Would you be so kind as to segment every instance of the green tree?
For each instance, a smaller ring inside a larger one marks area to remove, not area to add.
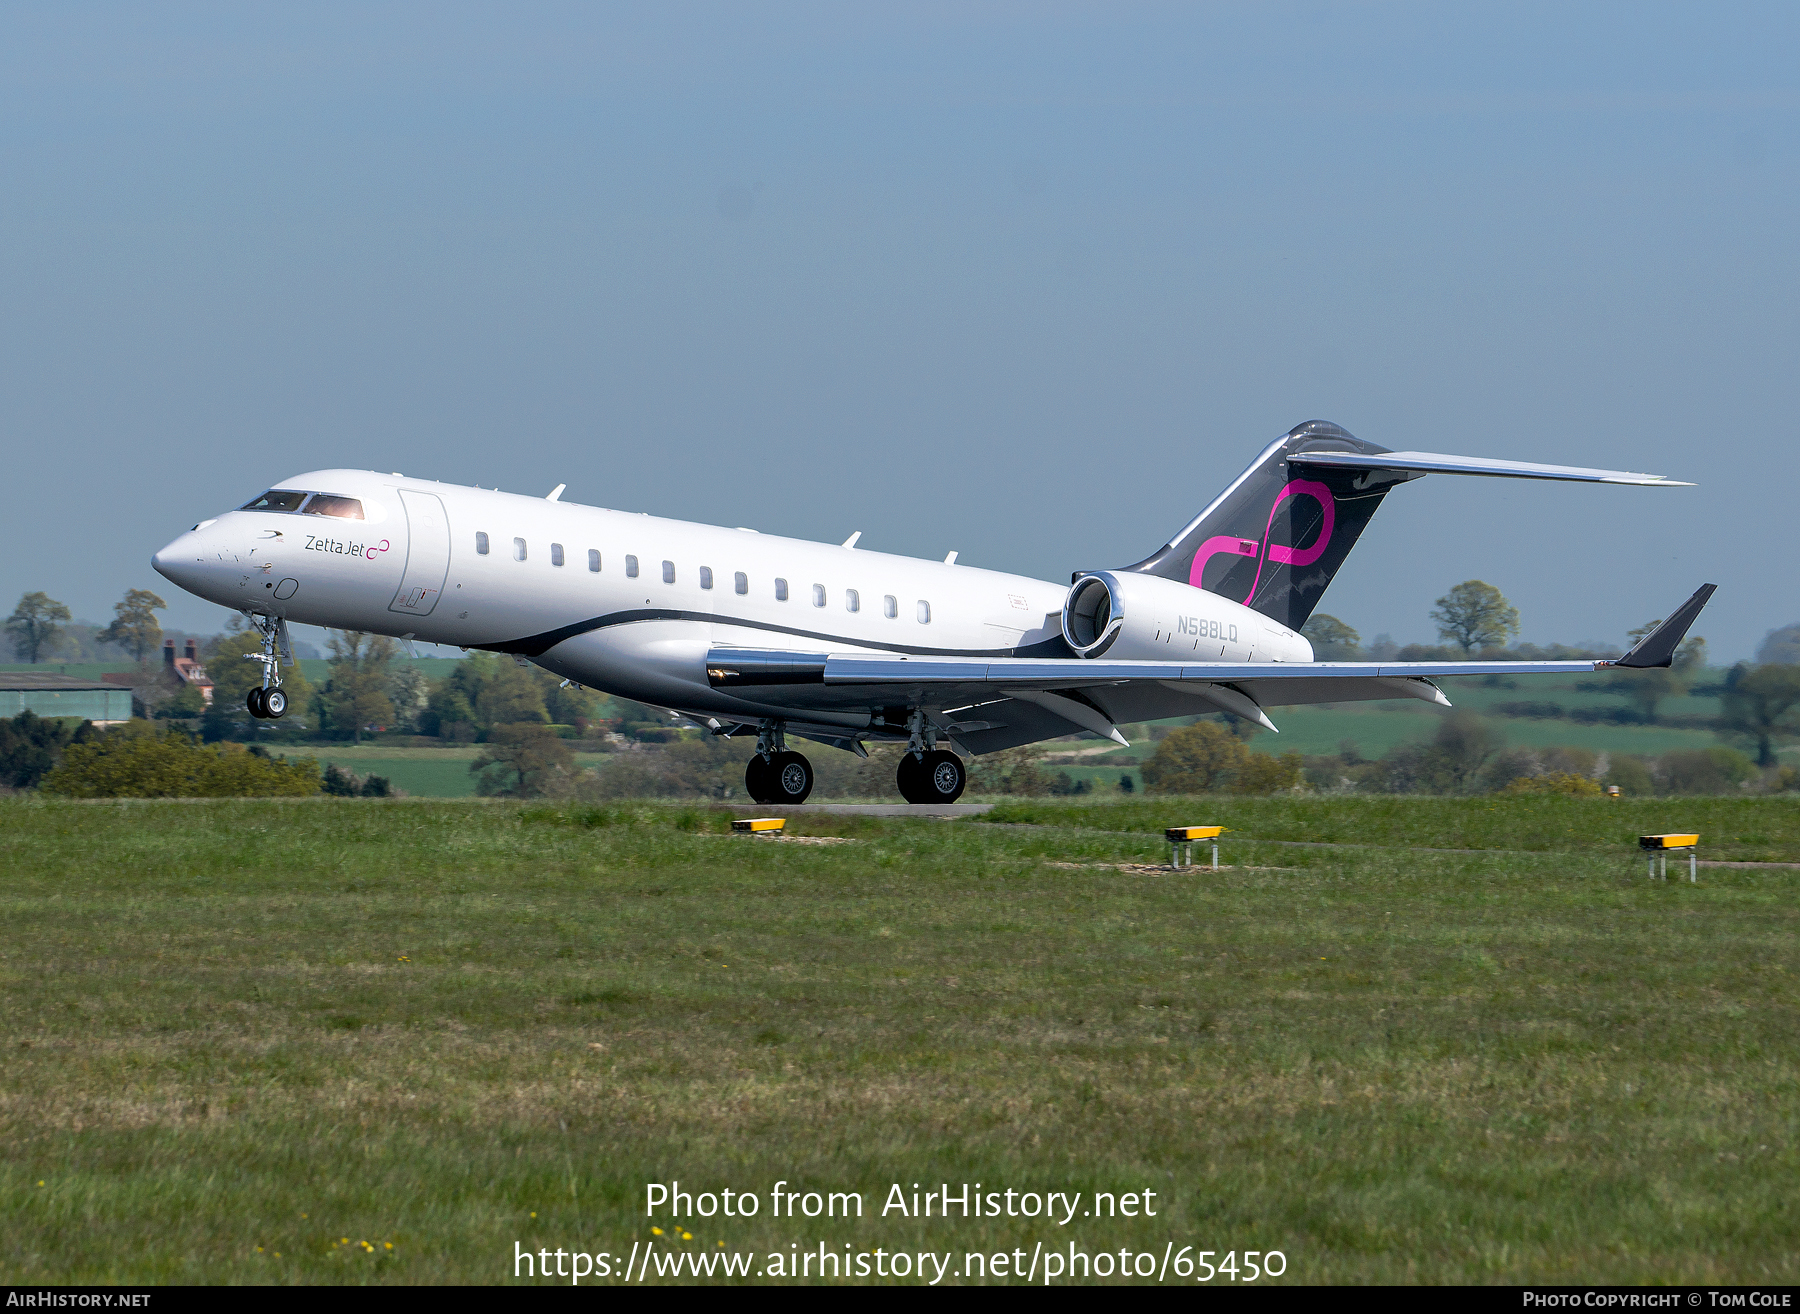
[[[477,789],[482,795],[511,797],[533,797],[541,795],[572,776],[575,768],[573,756],[567,745],[542,722],[494,726],[481,754],[471,763],[470,770],[478,775]]]
[[[546,712],[552,723],[583,727],[595,717],[595,707],[599,698],[591,691],[570,686],[563,687],[561,682],[547,672],[543,672],[543,700]]]
[[[1722,700],[1721,725],[1727,734],[1755,747],[1757,765],[1765,769],[1776,765],[1775,746],[1800,734],[1800,666],[1768,665],[1752,668],[1741,662],[1729,672]]]
[[[391,637],[355,631],[335,631],[328,640],[332,677],[320,696],[333,727],[340,731],[348,729],[354,741],[359,742],[367,726],[390,722],[395,712],[387,691],[391,664],[399,649]]]
[[[72,727],[67,720],[41,718],[26,710],[10,720],[0,720],[0,785],[13,789],[27,789],[36,786],[57,763],[66,747],[73,742],[84,742],[100,733],[88,721]]]
[[[30,663],[37,664],[43,656],[54,652],[61,638],[61,627],[72,620],[72,614],[66,605],[39,591],[24,594],[5,624],[16,651],[25,655]]]
[[[417,729],[420,718],[429,705],[430,680],[418,666],[402,662],[392,667],[385,690],[394,708],[396,721],[399,727],[411,731]]]
[[[467,741],[475,738],[479,727],[475,706],[486,683],[499,669],[499,663],[492,654],[477,652],[456,663],[448,675],[434,682],[428,696],[426,708],[419,715],[418,722],[420,733]]]
[[[114,797],[231,797],[308,796],[319,791],[319,772],[312,758],[289,763],[235,744],[199,745],[177,728],[159,732],[145,722],[135,722],[65,748],[61,761],[44,779],[40,788],[46,793],[79,798]]]
[[[1231,783],[1232,793],[1264,795],[1295,788],[1302,784],[1304,760],[1299,752],[1289,752],[1279,756],[1257,752],[1247,752]]]
[[[1478,715],[1461,709],[1442,718],[1431,744],[1403,744],[1388,754],[1379,765],[1387,793],[1458,793],[1473,792],[1487,767],[1504,746],[1502,736]]]
[[[1314,614],[1301,629],[1301,634],[1311,642],[1316,661],[1353,661],[1360,657],[1360,637],[1357,631],[1337,618],[1326,614]]]
[[[508,659],[496,663],[492,671],[487,675],[475,700],[475,709],[479,725],[490,727],[548,721],[542,686],[533,668],[523,668]]]
[[[115,606],[115,619],[96,636],[98,641],[114,645],[129,651],[140,665],[161,644],[162,630],[154,612],[169,605],[152,591],[131,588]]]
[[[1162,739],[1152,757],[1141,769],[1147,792],[1162,794],[1193,794],[1209,792],[1225,786],[1246,764],[1249,753],[1241,740],[1213,721],[1200,721],[1172,731]]]
[[[1658,759],[1657,767],[1663,783],[1663,792],[1670,795],[1703,795],[1735,792],[1754,775],[1756,769],[1744,754],[1725,746],[1714,746],[1706,749],[1673,750]]]
[[[1518,612],[1497,588],[1478,579],[1460,583],[1437,600],[1429,617],[1437,624],[1439,636],[1448,642],[1458,644],[1466,654],[1487,648],[1503,646],[1508,638],[1519,633],[1520,623]]]

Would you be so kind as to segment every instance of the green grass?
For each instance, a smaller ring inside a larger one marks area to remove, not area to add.
[[[1172,825],[1226,825],[1233,841],[1272,841],[1522,852],[1581,852],[1604,858],[1625,855],[1635,861],[1638,835],[1699,831],[1704,860],[1800,863],[1800,799],[1707,797],[1635,799],[1488,796],[1465,798],[1408,796],[1244,797],[1216,795],[1181,799],[1009,799],[978,819],[983,822],[1067,827],[1153,835]]]
[[[1026,1219],[703,1220],[683,1248],[974,1249],[1282,1249],[1291,1282],[1794,1282],[1800,1275],[1795,1212],[1800,870],[1706,870],[1700,884],[1646,882],[1615,844],[1637,805],[1475,800],[1193,800],[1114,808],[1012,803],[1000,825],[806,816],[795,827],[860,841],[820,848],[722,836],[724,812],[646,804],[585,811],[432,801],[0,803],[0,991],[7,1023],[0,1093],[0,1282],[494,1282],[509,1279],[514,1245],[623,1253],[648,1236],[642,1184],[679,1178],[686,1189],[859,1189],[875,1214],[891,1183],[983,1182],[988,1189],[1158,1191],[1159,1217],[1055,1224]],[[1779,800],[1666,800],[1723,852],[1792,852],[1795,806]],[[1170,811],[1231,823],[1236,870],[1174,878],[1048,864],[1156,860]],[[1255,841],[1293,836],[1489,847],[1479,854],[1290,848]]]
[[[377,743],[364,745],[330,744],[278,749],[292,756],[315,756],[321,765],[336,764],[360,775],[383,775],[408,795],[429,798],[470,798],[476,794],[476,778],[469,768],[482,750],[477,745],[413,748],[398,748]],[[578,767],[603,766],[608,760],[608,754],[575,754]]]

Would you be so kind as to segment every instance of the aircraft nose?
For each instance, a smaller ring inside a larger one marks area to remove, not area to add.
[[[193,530],[181,535],[153,555],[151,564],[157,572],[177,585],[190,591],[198,591],[203,571],[201,535]]]

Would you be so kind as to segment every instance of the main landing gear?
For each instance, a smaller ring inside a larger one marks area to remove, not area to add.
[[[280,688],[279,653],[287,647],[284,621],[279,618],[267,618],[254,613],[245,613],[261,636],[260,652],[243,654],[245,659],[259,662],[263,665],[262,683],[250,690],[246,698],[246,706],[253,717],[260,719],[278,719],[285,715],[289,701],[285,692]]]
[[[783,730],[777,722],[764,726],[758,738],[756,755],[751,758],[745,773],[746,790],[753,801],[763,804],[798,804],[805,801],[813,788],[814,780],[813,768],[805,755],[786,749]]]
[[[966,768],[955,753],[936,748],[937,732],[918,709],[908,717],[909,743],[896,771],[897,787],[906,802],[917,804],[943,804],[953,802],[963,794],[967,781]]]

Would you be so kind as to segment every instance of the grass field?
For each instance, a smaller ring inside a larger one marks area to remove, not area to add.
[[[0,1075],[0,1282],[493,1282],[511,1279],[514,1245],[623,1253],[649,1237],[642,1184],[861,1191],[875,1216],[892,1183],[984,1182],[987,1189],[1159,1192],[1156,1219],[1021,1219],[705,1220],[674,1248],[983,1249],[1282,1250],[1289,1282],[1793,1282],[1800,1279],[1795,1206],[1800,870],[1706,869],[1699,884],[1648,882],[1621,842],[1638,828],[1699,825],[1709,852],[1800,860],[1800,808],[1787,800],[1202,800],[1099,806],[1019,801],[981,823],[801,816],[795,829],[857,842],[817,847],[718,835],[728,813],[654,804],[585,812],[496,803],[404,801],[0,803],[0,982],[7,1061]],[[1229,825],[1228,871],[1176,878],[1081,864],[1158,861],[1157,827],[1202,812]],[[1285,838],[1488,851],[1283,847]]]
[[[408,795],[430,798],[470,798],[476,794],[476,777],[469,769],[482,750],[477,744],[440,747],[397,747],[376,743],[363,745],[324,744],[276,749],[291,756],[314,756],[322,767],[333,763],[361,775],[380,774]],[[608,754],[576,753],[575,757],[578,768],[602,767],[610,759]]]

